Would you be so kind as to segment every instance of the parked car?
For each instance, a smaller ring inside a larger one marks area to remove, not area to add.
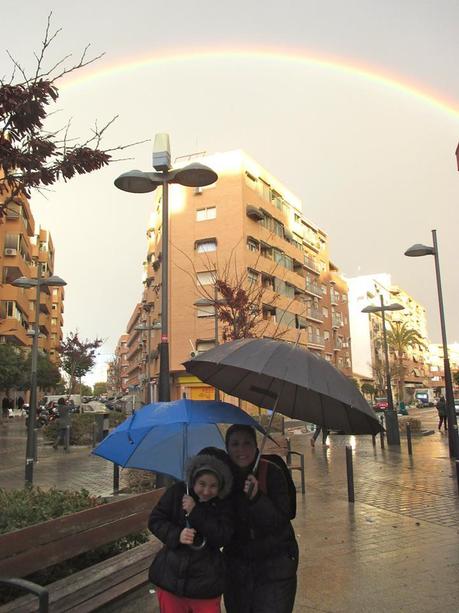
[[[387,409],[388,407],[388,402],[387,398],[375,398],[375,402],[372,408],[376,411],[382,411]]]

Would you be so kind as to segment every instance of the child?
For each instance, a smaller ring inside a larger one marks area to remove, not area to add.
[[[229,543],[233,533],[232,505],[226,498],[231,491],[232,483],[231,471],[227,464],[212,455],[196,455],[188,461],[186,471],[186,482],[179,482],[169,487],[149,516],[149,530],[165,544],[150,566],[149,578],[156,587],[161,613],[219,613],[221,596],[224,590],[225,574],[223,555],[220,548]]]

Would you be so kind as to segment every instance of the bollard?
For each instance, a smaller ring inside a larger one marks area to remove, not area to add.
[[[384,432],[382,429],[380,432],[380,439],[381,449],[384,449],[385,444],[384,443]],[[384,425],[384,419],[382,415],[380,418],[380,422],[383,427]]]
[[[92,447],[94,448],[96,445],[97,440],[96,433],[96,425],[95,420],[92,424]]]
[[[355,499],[354,494],[354,484],[353,471],[352,448],[350,445],[346,445],[346,464],[347,474],[348,496],[348,501],[354,503]]]
[[[409,423],[407,423],[406,426],[406,431],[408,450],[408,454],[411,455],[412,455],[412,445],[411,432],[411,428]]]
[[[115,463],[113,466],[113,494],[115,495],[119,494],[119,486],[120,474],[119,465]]]
[[[65,431],[64,449],[65,451],[69,451],[70,443],[70,427],[71,426],[67,425]]]
[[[376,446],[376,436],[374,433],[372,436],[372,445],[375,446]]]

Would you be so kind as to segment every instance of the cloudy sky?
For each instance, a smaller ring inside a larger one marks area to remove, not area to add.
[[[208,0],[169,3],[146,0],[55,1],[25,0],[4,6],[1,47],[10,51],[25,67],[32,65],[33,51],[39,49],[48,12],[52,9],[54,25],[63,29],[50,53],[49,64],[71,52],[75,59],[88,42],[94,54],[106,52],[98,62],[63,82],[54,127],[72,118],[72,136],[86,137],[95,120],[100,124],[119,114],[106,139],[107,146],[152,138],[156,132],[170,132],[173,157],[199,151],[215,152],[243,148],[302,199],[304,214],[328,233],[333,260],[347,276],[390,271],[393,280],[426,306],[431,341],[440,342],[433,259],[407,259],[402,252],[414,242],[431,243],[431,229],[438,229],[449,341],[459,341],[457,264],[459,175],[453,153],[459,140],[459,82],[457,75],[459,36],[459,3],[455,0],[286,0],[282,2],[243,0],[221,3]],[[102,379],[102,364],[108,360],[141,292],[141,266],[146,250],[145,230],[152,196],[127,195],[113,188],[113,178],[130,168],[151,169],[151,141],[130,150],[130,158],[100,172],[59,185],[45,197],[34,195],[31,206],[40,223],[51,231],[56,247],[56,273],[66,279],[65,332],[78,328],[82,336],[105,338],[99,368],[90,379]],[[0,55],[0,74],[8,74],[11,65],[5,52]]]

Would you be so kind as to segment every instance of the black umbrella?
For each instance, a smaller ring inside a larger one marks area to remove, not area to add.
[[[381,431],[382,427],[375,413],[357,389],[355,384],[328,362],[309,351],[290,343],[268,339],[242,339],[222,344],[184,363],[185,369],[203,381],[230,395],[246,400],[258,406],[277,411],[287,416],[320,425],[327,429],[336,430],[351,434],[375,434]]]

